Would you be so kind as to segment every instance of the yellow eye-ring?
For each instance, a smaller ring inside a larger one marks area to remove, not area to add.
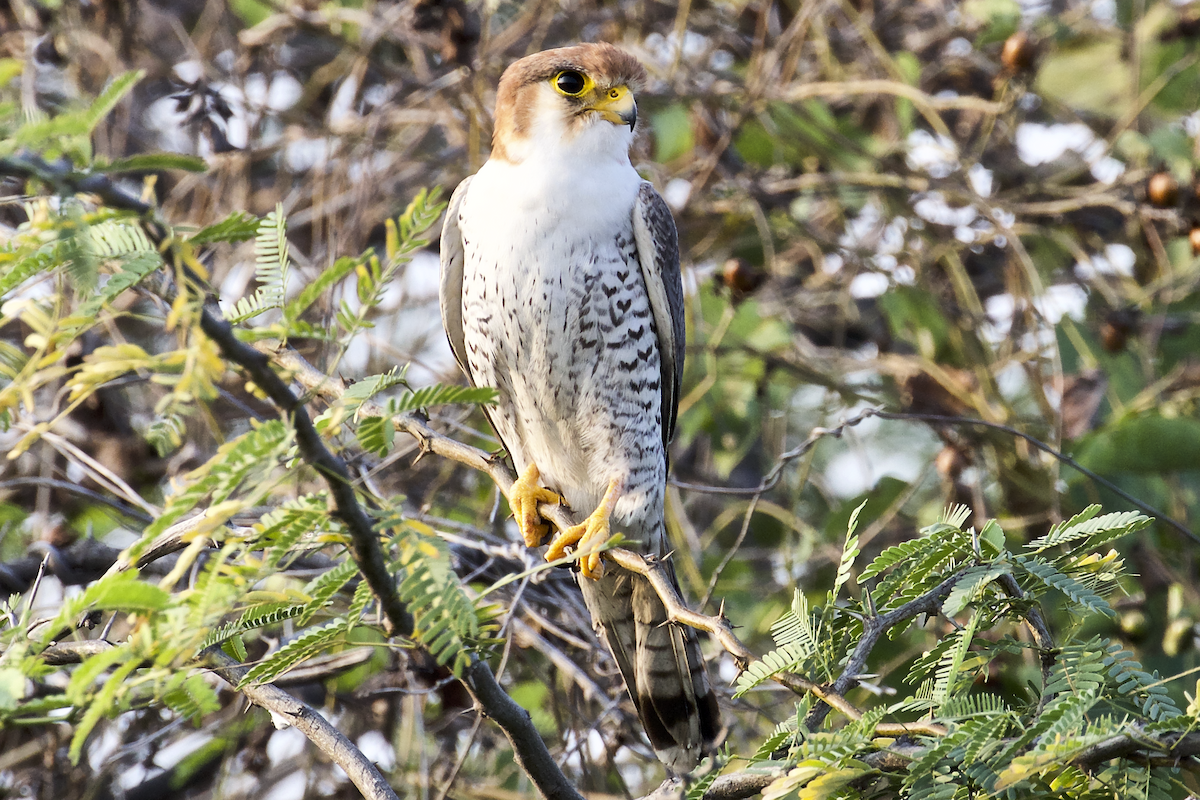
[[[573,97],[577,97],[583,94],[588,88],[589,82],[585,76],[579,72],[574,70],[564,70],[556,75],[553,81],[555,88],[562,94]]]

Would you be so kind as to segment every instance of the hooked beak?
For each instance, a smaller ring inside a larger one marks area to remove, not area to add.
[[[617,125],[628,125],[632,131],[636,125],[637,113],[636,105],[633,94],[627,86],[622,85],[608,89],[601,95],[599,100],[590,106],[588,110],[594,111],[610,122]]]

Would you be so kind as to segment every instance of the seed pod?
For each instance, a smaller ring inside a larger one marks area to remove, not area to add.
[[[1034,65],[1037,54],[1037,42],[1025,31],[1017,31],[1008,37],[1004,43],[1001,53],[1001,61],[1006,70],[1012,73],[1020,73],[1030,70]]]
[[[1161,208],[1173,207],[1178,202],[1179,190],[1178,182],[1169,172],[1161,171],[1151,176],[1147,184],[1147,197],[1152,204]]]
[[[1137,333],[1140,325],[1140,314],[1134,309],[1123,308],[1110,311],[1106,316],[1100,327],[1100,337],[1105,350],[1111,353],[1118,353],[1124,350],[1129,337]]]
[[[1200,227],[1193,227],[1189,233],[1189,241],[1193,255],[1195,256],[1200,255]]]
[[[731,258],[725,263],[722,273],[722,282],[736,300],[754,292],[766,281],[766,273],[762,269],[754,266],[742,258]]]

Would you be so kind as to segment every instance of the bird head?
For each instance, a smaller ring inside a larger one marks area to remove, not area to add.
[[[635,94],[644,84],[646,72],[635,57],[611,45],[599,43],[549,50],[526,57],[507,67],[498,88],[492,157],[519,163],[535,153],[555,152],[565,147],[579,155],[592,151],[597,155],[610,154],[626,158],[637,117]]]

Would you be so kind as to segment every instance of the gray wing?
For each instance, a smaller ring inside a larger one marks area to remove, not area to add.
[[[649,182],[642,182],[632,214],[638,256],[644,281],[647,288],[660,348],[663,430],[664,444],[673,437],[679,403],[685,353],[685,332],[682,283],[677,230],[668,205]]]
[[[447,209],[440,242],[440,275],[439,298],[442,319],[451,349],[460,367],[470,380],[462,318],[462,292],[464,261],[464,247],[459,222],[459,211],[471,180],[469,176],[461,182],[452,196]]]

